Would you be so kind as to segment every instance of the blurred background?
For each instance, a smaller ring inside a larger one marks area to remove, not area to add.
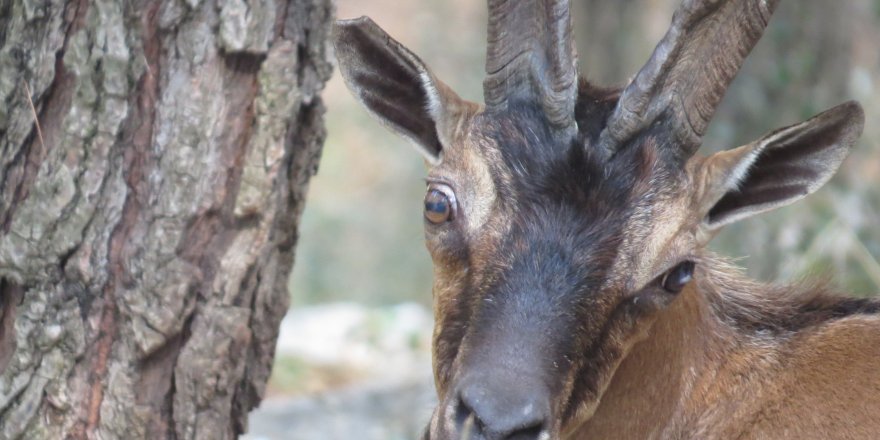
[[[422,204],[425,170],[420,156],[404,141],[384,129],[352,98],[337,72],[325,90],[328,135],[318,175],[313,179],[302,223],[296,264],[290,282],[292,311],[284,323],[267,401],[252,417],[250,439],[414,439],[430,415],[433,403],[429,348],[431,327],[431,265],[422,240]],[[764,280],[792,280],[811,275],[832,275],[842,289],[866,297],[880,292],[880,0],[789,0],[781,4],[767,31],[725,97],[705,140],[704,153],[748,143],[768,130],[798,122],[847,99],[859,99],[868,114],[865,134],[830,185],[800,203],[728,227],[712,244],[716,252],[737,258],[753,277]],[[338,0],[337,7],[340,19],[369,15],[387,31],[423,58],[436,74],[467,99],[482,101],[486,8],[482,0]],[[589,79],[602,84],[622,84],[637,71],[666,30],[679,0],[573,0],[581,69]]]

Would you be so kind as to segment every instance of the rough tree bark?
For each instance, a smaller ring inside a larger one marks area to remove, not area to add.
[[[320,92],[331,71],[325,47],[332,13],[331,0],[0,0],[0,97],[5,103],[0,108],[0,439],[171,438],[228,439],[245,430],[248,411],[259,403],[270,371],[278,325],[287,307],[286,281],[293,262],[296,228],[308,179],[315,172],[324,136]]]

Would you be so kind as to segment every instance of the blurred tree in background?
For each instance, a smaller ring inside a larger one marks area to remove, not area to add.
[[[867,128],[855,151],[829,186],[799,204],[728,227],[714,242],[714,248],[722,254],[739,257],[752,276],[765,280],[794,279],[811,274],[832,274],[841,287],[860,295],[880,293],[880,42],[880,0],[789,0],[781,4],[768,30],[728,92],[706,138],[704,152],[736,147],[771,129],[799,121],[847,99],[857,99],[866,107]],[[303,237],[291,283],[294,305],[344,299],[370,303],[388,303],[411,300],[430,303],[430,262],[422,242],[421,202],[425,170],[420,157],[403,141],[383,129],[350,96],[338,76],[333,77],[327,91],[329,134],[319,176],[315,179],[302,225]],[[466,98],[481,101],[485,43],[485,3],[471,0],[435,0],[400,2],[389,0],[339,0],[338,11],[340,19],[368,15],[423,58],[439,76]],[[575,0],[575,25],[582,71],[596,83],[621,85],[639,69],[666,30],[679,0]]]

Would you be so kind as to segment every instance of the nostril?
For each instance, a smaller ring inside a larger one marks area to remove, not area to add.
[[[459,438],[465,440],[469,440],[473,438],[479,438],[482,428],[481,423],[472,409],[461,399],[459,399],[455,411],[455,417],[456,427],[459,433]]]

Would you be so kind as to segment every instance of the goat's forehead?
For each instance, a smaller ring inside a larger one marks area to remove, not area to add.
[[[470,226],[481,226],[492,208],[508,209],[536,204],[543,205],[553,202],[572,206],[588,217],[591,212],[602,217],[613,212],[623,216],[633,209],[639,209],[652,202],[670,198],[681,187],[677,183],[680,172],[672,170],[659,159],[654,144],[646,141],[642,146],[622,152],[613,161],[606,161],[578,141],[560,142],[538,123],[528,118],[508,117],[477,117],[468,129],[462,131],[454,143],[444,153],[443,162],[431,170],[431,178],[452,182],[460,202],[465,205],[466,215],[479,217]]]
[[[477,114],[444,153],[443,163],[431,173],[467,185],[480,184],[486,186],[486,190],[498,193],[505,197],[512,197],[525,190],[535,196],[542,191],[560,197],[570,193],[589,193],[592,199],[609,198],[621,203],[639,198],[639,193],[664,191],[664,187],[675,186],[676,170],[672,170],[660,160],[656,144],[649,139],[642,141],[638,146],[621,152],[612,160],[608,160],[580,139],[563,141],[556,138],[541,115],[527,108],[499,114]]]
[[[463,130],[459,131],[452,144],[445,147],[441,164],[433,169],[431,173],[434,177],[451,180],[463,186],[478,184],[484,186],[484,192],[491,192],[509,197],[516,186],[538,182],[552,172],[551,166],[562,172],[566,166],[574,166],[566,156],[572,145],[565,145],[552,138],[543,120],[526,112],[517,112],[489,114],[481,113],[474,116]]]

